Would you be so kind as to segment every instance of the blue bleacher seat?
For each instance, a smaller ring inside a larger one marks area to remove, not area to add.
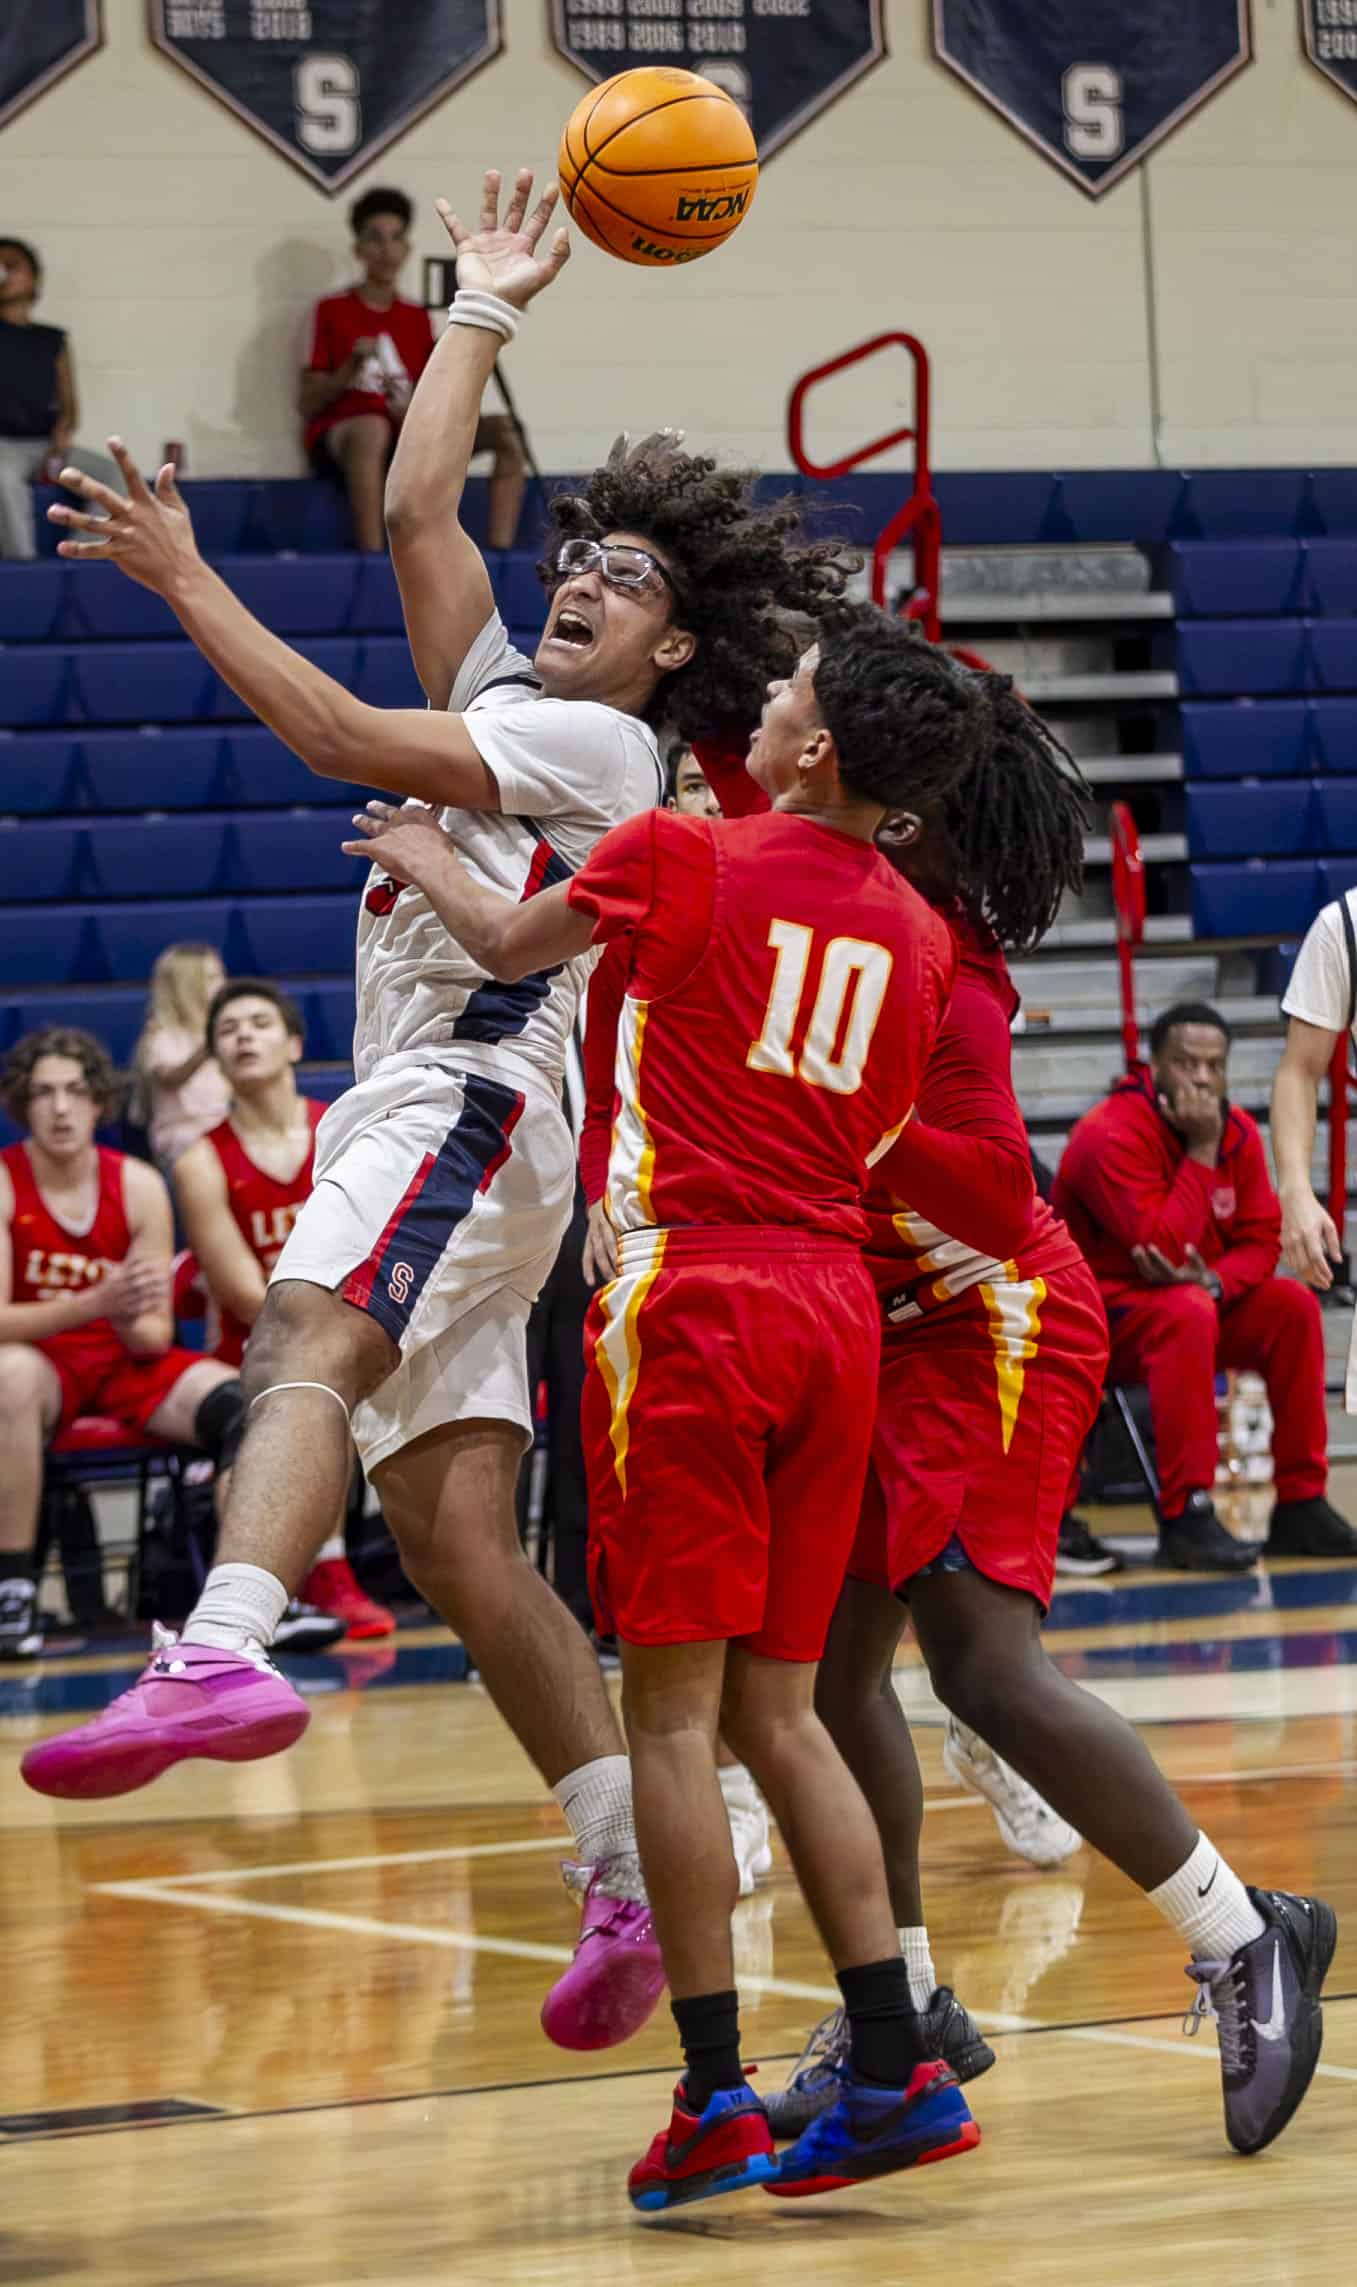
[[[315,974],[352,970],[358,906],[352,889],[319,894],[275,897],[264,895],[242,898],[233,911],[242,946],[237,966],[245,973],[274,976],[282,973]]]
[[[320,1060],[341,1060],[351,1056],[355,1016],[355,991],[352,976],[296,988],[302,1007],[305,1026],[305,1053]]]
[[[183,640],[177,620],[162,598],[129,579],[114,566],[77,562],[64,566],[66,579],[64,632],[73,640]]]
[[[354,559],[357,567],[356,587],[349,624],[353,632],[361,634],[402,634],[404,626],[399,591],[393,567],[389,558],[366,555]]]
[[[1311,478],[1312,496],[1319,529],[1326,534],[1357,534],[1357,468],[1349,467],[1316,470]]]
[[[1357,887],[1357,856],[1346,856],[1322,860],[1319,867],[1320,882],[1318,903],[1323,904],[1345,895],[1348,891]],[[1297,930],[1297,938],[1303,933]]]
[[[1183,703],[1180,714],[1184,775],[1201,778],[1274,777],[1302,774],[1310,767],[1307,752],[1307,707],[1301,699],[1271,700],[1240,699]]]
[[[248,549],[268,551],[292,550],[311,555],[351,551],[353,545],[347,502],[341,486],[318,478],[267,480],[251,487],[248,535],[243,544]]]
[[[50,899],[69,900],[84,886],[82,878],[83,840],[80,827],[68,819],[30,821],[14,824],[0,821],[0,903],[33,903]]]
[[[237,906],[228,899],[148,898],[123,904],[95,904],[86,909],[85,925],[98,963],[82,973],[116,982],[146,979],[159,952],[174,942],[204,942],[218,948],[229,971],[251,973],[247,942],[236,926]]]
[[[1226,695],[1302,691],[1308,688],[1309,662],[1303,622],[1293,621],[1201,620],[1180,622],[1178,629],[1177,664],[1180,686],[1184,693]]]
[[[1312,859],[1281,859],[1269,862],[1254,860],[1244,863],[1193,864],[1190,871],[1194,934],[1209,937],[1304,934],[1319,904],[1320,868]]]
[[[59,927],[44,926],[43,918],[26,905],[0,908],[0,986],[46,984],[70,984],[101,980],[107,975],[96,933],[87,917],[66,916]]]
[[[1075,539],[1083,543],[1132,541],[1152,545],[1161,543],[1180,529],[1189,495],[1189,480],[1181,471],[1167,470],[1101,471],[1063,471],[1058,479],[1062,507]]]
[[[204,555],[215,556],[240,550],[248,544],[246,536],[250,521],[254,486],[249,479],[227,478],[203,481],[186,479],[180,488],[191,516],[198,547]]]
[[[80,740],[80,755],[89,807],[97,811],[194,810],[209,809],[223,800],[226,742],[222,733],[212,729],[196,728],[170,731],[90,732]]]
[[[84,824],[85,880],[90,896],[110,899],[206,895],[229,887],[230,821],[218,812],[171,818],[91,818]]]
[[[1357,618],[1332,618],[1306,622],[1308,647],[1311,664],[1311,686],[1317,690],[1357,692]]]
[[[1320,837],[1314,846],[1328,852],[1339,854],[1357,854],[1357,778],[1329,777],[1315,782],[1315,815]]]
[[[231,800],[245,806],[274,807],[331,805],[348,809],[368,799],[369,787],[319,777],[263,725],[253,724],[230,732],[228,780]]]
[[[173,723],[210,720],[218,686],[216,677],[200,654],[188,642],[142,642],[132,645],[105,643],[81,645],[69,651],[73,690],[68,719],[94,725],[151,722]]]
[[[303,1095],[326,1104],[332,1103],[353,1085],[353,1072],[350,1064],[346,1061],[339,1065],[313,1068],[304,1065],[298,1074],[298,1085]]]
[[[1294,540],[1240,541],[1177,543],[1170,551],[1171,579],[1179,616],[1276,616],[1301,610],[1304,557],[1301,542]]]
[[[1192,472],[1185,517],[1204,539],[1303,537],[1323,530],[1314,502],[1308,473],[1297,469],[1209,470]]]
[[[345,857],[340,846],[348,831],[345,812],[320,810],[313,812],[237,812],[228,820],[230,886],[244,892],[284,892],[290,889],[357,888],[367,870],[360,860]]]
[[[405,638],[376,637],[364,640],[356,687],[358,697],[370,705],[388,708],[416,708],[425,706],[425,698]]]
[[[1357,614],[1357,539],[1312,539],[1303,545],[1305,601],[1302,608],[1326,617],[1339,617]]]
[[[1314,767],[1331,774],[1357,773],[1357,698],[1315,698],[1307,704],[1306,712]]]
[[[70,674],[68,655],[58,647],[42,645],[31,648],[13,646],[0,653],[0,724],[16,727],[54,726],[66,720]]]
[[[0,645],[40,643],[50,639],[58,625],[63,607],[65,568],[62,563],[11,563],[0,565]]]
[[[68,1026],[92,1031],[103,1043],[116,1063],[125,1064],[129,1060],[145,1016],[146,996],[143,988],[132,990],[86,991],[78,995],[44,992],[10,992],[0,1004],[0,1037],[7,1028],[11,1039],[50,1025]]]
[[[284,637],[301,634],[340,635],[349,629],[361,559],[350,553],[301,557],[239,556],[221,561],[216,568],[245,606],[270,629]]]
[[[40,815],[80,808],[83,790],[78,737],[65,730],[0,733],[0,814]],[[3,659],[0,655],[0,676],[3,672]]]
[[[546,593],[536,571],[537,553],[518,550],[508,553],[491,563],[497,605],[507,624],[541,624],[545,617]]]
[[[1305,778],[1271,779],[1259,785],[1235,783],[1191,783],[1185,788],[1189,853],[1192,858],[1248,858],[1264,852],[1270,857],[1290,857],[1325,846],[1320,830],[1311,781]]]

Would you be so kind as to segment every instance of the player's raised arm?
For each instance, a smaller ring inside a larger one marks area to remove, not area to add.
[[[385,498],[386,525],[410,643],[421,683],[434,708],[446,707],[459,666],[494,606],[490,582],[480,552],[461,527],[460,506],[484,391],[501,348],[514,336],[518,313],[558,274],[570,251],[563,228],[545,237],[558,193],[553,184],[531,209],[532,171],[519,169],[502,221],[499,215],[501,177],[495,169],[486,173],[478,228],[469,231],[443,200],[437,208],[457,252],[458,289],[449,324],[415,389],[388,476]]]
[[[113,561],[130,578],[163,596],[203,656],[256,714],[321,777],[380,783],[393,792],[437,804],[496,811],[500,806],[498,788],[459,716],[369,707],[271,633],[246,609],[199,554],[189,515],[169,466],[161,468],[152,492],[121,440],[108,441],[128,485],[127,498],[71,467],[62,472],[61,483],[84,504],[79,510],[61,504],[48,510],[52,521],[88,537],[63,539],[57,552],[67,558]]]

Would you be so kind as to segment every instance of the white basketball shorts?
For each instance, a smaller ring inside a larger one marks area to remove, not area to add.
[[[330,1289],[378,1321],[401,1350],[398,1367],[351,1416],[355,1444],[368,1471],[430,1431],[460,1420],[492,1417],[516,1423],[529,1443],[533,1429],[524,1340],[528,1313],[556,1258],[572,1210],[575,1152],[564,1112],[547,1087],[425,1061],[400,1061],[379,1070],[335,1102],[317,1129],[315,1183],[272,1273],[270,1284],[295,1279]]]

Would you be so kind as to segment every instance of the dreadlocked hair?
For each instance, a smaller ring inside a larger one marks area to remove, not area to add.
[[[1083,871],[1083,839],[1089,820],[1087,786],[1072,757],[1016,692],[1011,678],[988,670],[971,670],[925,639],[918,627],[867,605],[839,604],[820,619],[820,656],[813,680],[818,706],[835,743],[844,784],[889,808],[923,809],[930,875],[945,877],[969,914],[1011,952],[1029,951],[1052,926],[1064,893],[1080,889]]]
[[[789,613],[817,618],[859,567],[860,558],[840,541],[803,539],[798,508],[790,501],[756,505],[753,473],[719,468],[713,459],[683,451],[681,431],[659,431],[634,443],[624,434],[580,493],[558,494],[549,502],[551,556],[562,540],[626,531],[653,542],[672,570],[676,588],[675,621],[693,634],[697,646],[689,662],[665,676],[649,712],[653,724],[686,740],[748,727],[760,714],[769,680],[794,672],[799,649]],[[545,585],[556,577],[550,560],[537,567]]]
[[[973,920],[985,924],[1006,952],[1030,952],[1055,922],[1064,894],[1081,890],[1084,866],[1084,837],[1090,822],[1089,787],[1072,756],[1019,694],[1008,676],[957,668],[979,688],[985,728],[968,763],[943,800],[939,822],[955,868],[957,891]]]
[[[835,742],[839,773],[847,789],[889,809],[922,807],[939,802],[965,766],[980,728],[981,708],[975,691],[957,675],[947,655],[923,639],[915,626],[870,604],[839,602],[821,614],[816,629],[820,655],[812,680],[819,711]]]

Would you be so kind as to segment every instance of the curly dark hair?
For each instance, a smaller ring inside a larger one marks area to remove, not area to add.
[[[660,431],[635,443],[623,435],[579,493],[558,493],[549,503],[548,559],[537,567],[545,587],[554,585],[554,546],[567,539],[627,531],[653,541],[672,569],[677,590],[676,619],[697,639],[693,658],[664,678],[648,713],[652,724],[689,740],[747,729],[761,711],[769,680],[794,671],[800,646],[787,614],[818,616],[843,589],[861,559],[839,540],[810,541],[803,538],[799,508],[789,500],[758,504],[753,472],[720,468],[712,458],[683,451],[680,432]]]
[[[38,1061],[47,1056],[60,1056],[79,1064],[103,1121],[120,1109],[124,1086],[106,1049],[94,1035],[82,1029],[53,1025],[23,1036],[9,1052],[0,1068],[0,1103],[16,1122],[25,1124],[33,1072]]]
[[[1089,790],[1074,760],[1003,674],[968,667],[928,641],[916,626],[864,605],[842,605],[823,619],[820,631],[821,657],[813,678],[818,705],[835,742],[844,783],[889,807],[922,811],[928,874],[1009,952],[1029,951],[1052,926],[1064,894],[1081,887]]]

